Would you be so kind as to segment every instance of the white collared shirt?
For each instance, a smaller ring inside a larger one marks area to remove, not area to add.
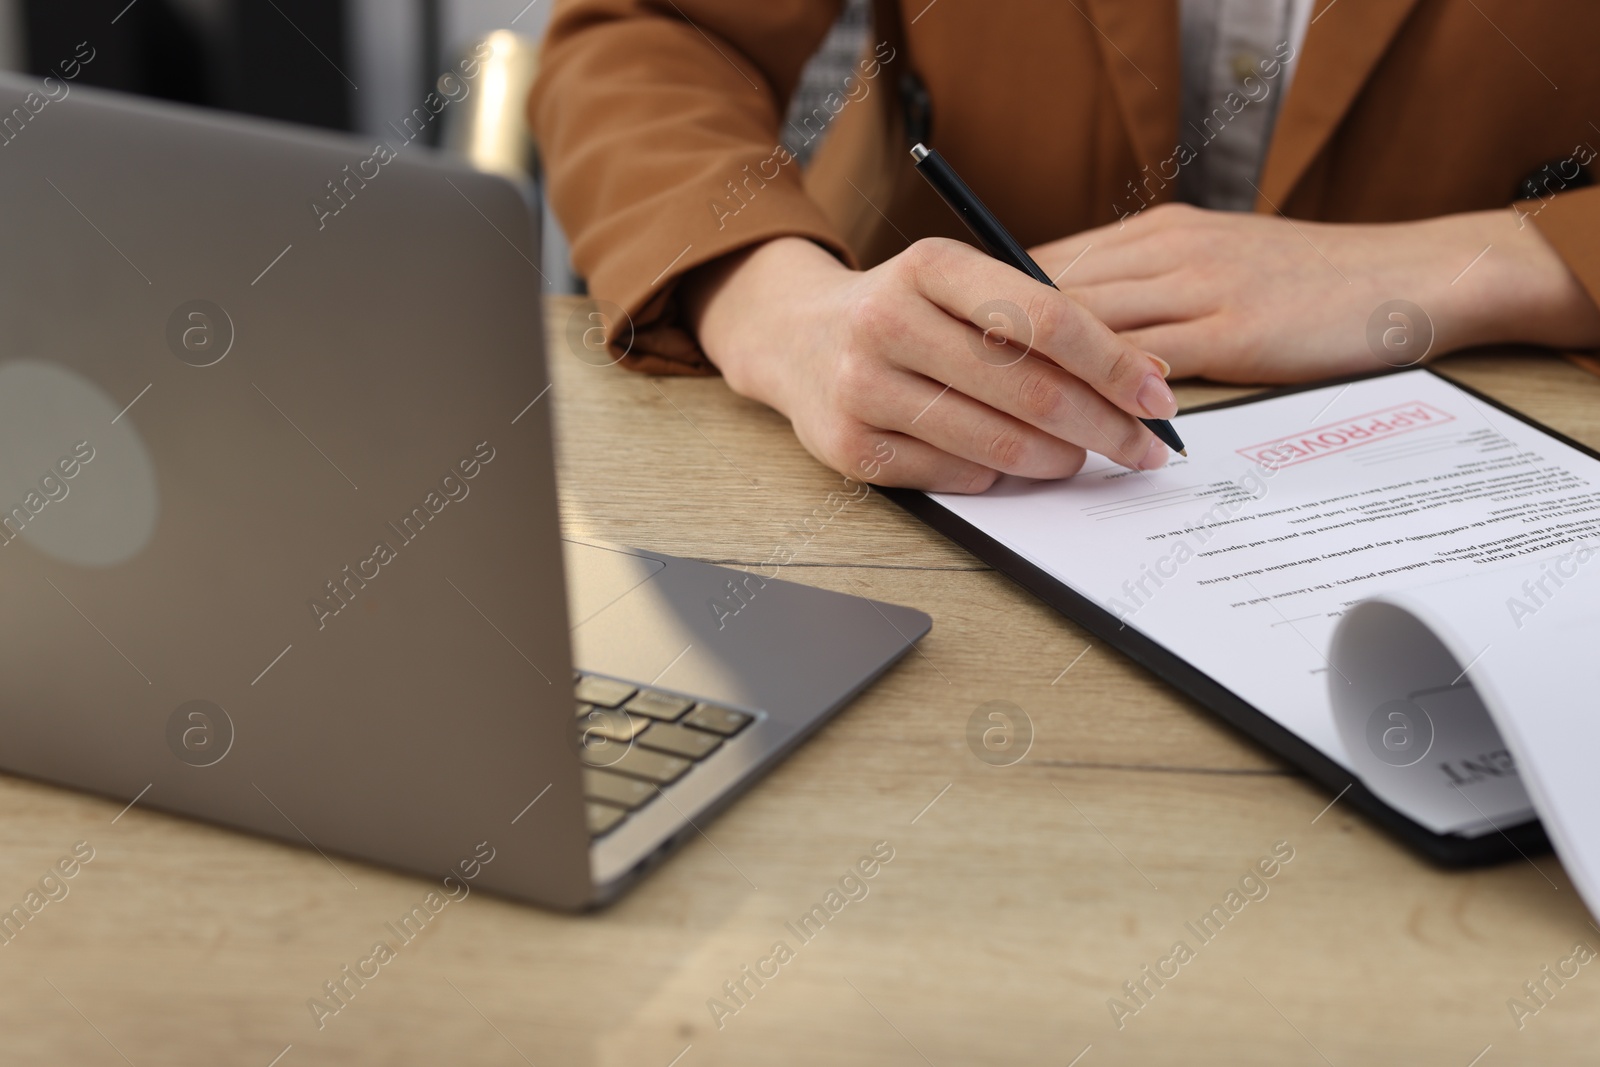
[[[1181,167],[1178,179],[1178,200],[1218,210],[1251,210],[1281,101],[1289,89],[1310,18],[1312,0],[1181,0],[1180,15],[1182,90],[1178,138],[1193,154]]]

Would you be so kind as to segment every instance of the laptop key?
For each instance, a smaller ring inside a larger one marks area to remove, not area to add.
[[[593,676],[586,676],[574,687],[577,700],[604,707],[618,707],[637,691],[637,687],[615,680]]]
[[[638,737],[638,744],[647,748],[663,751],[690,759],[700,760],[721,745],[721,738],[714,734],[671,723],[656,723]]]
[[[654,719],[671,722],[678,719],[693,706],[694,702],[688,699],[653,690],[643,690],[624,706],[628,711]]]
[[[650,720],[629,715],[624,711],[613,709],[594,708],[583,718],[578,721],[581,743],[588,747],[591,737],[602,738],[606,740],[625,743],[634,739],[650,725]]]
[[[746,713],[721,707],[717,705],[701,703],[681,722],[685,725],[712,732],[727,737],[736,734],[753,720],[753,716]]]
[[[599,803],[590,802],[585,805],[589,836],[597,837],[607,833],[626,818],[627,813],[622,809]]]
[[[586,768],[583,772],[583,786],[585,798],[602,802],[630,810],[636,809],[657,795],[655,787],[648,783],[637,779],[609,773],[605,771]]]
[[[660,784],[667,784],[682,776],[692,765],[690,761],[674,756],[642,749],[636,746],[629,748],[619,756],[615,752],[616,745],[607,744],[595,749],[579,747],[580,759],[589,766],[624,774]]]

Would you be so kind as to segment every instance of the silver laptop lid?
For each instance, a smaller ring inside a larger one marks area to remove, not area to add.
[[[475,884],[547,904],[578,907],[592,895],[577,761],[571,755],[570,663],[549,431],[537,267],[529,212],[512,185],[435,159],[397,134],[382,145],[76,89],[41,106],[38,85],[0,75],[0,201],[9,205],[0,269],[0,597],[0,768],[265,833],[336,856],[351,853],[439,877],[493,849]]]

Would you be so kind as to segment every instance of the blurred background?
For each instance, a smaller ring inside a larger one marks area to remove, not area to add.
[[[94,49],[94,62],[84,65],[78,83],[375,137],[411,112],[477,40],[498,29],[509,29],[535,42],[542,36],[555,0],[108,0],[0,0],[0,68],[42,77],[73,56],[82,41]],[[847,0],[842,18],[809,67],[790,114],[808,115],[828,92],[838,88],[869,41],[870,0]],[[565,241],[546,211],[544,269],[560,291],[581,291],[582,283],[570,269]],[[437,145],[441,124],[435,122],[427,133]],[[539,203],[537,185],[529,184],[530,198]]]
[[[552,0],[333,0],[4,0],[0,0],[0,67],[42,75],[85,40],[98,52],[80,80],[99,86],[335,129],[377,134],[385,123],[409,112],[471,42],[498,28],[511,28],[535,40],[543,33]]]

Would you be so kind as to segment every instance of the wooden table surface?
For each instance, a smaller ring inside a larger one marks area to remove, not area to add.
[[[758,566],[781,546],[796,553],[783,578],[918,606],[936,621],[919,648],[623,901],[588,917],[557,915],[478,894],[446,912],[320,1029],[306,1002],[428,890],[423,881],[347,861],[350,885],[313,853],[58,789],[0,777],[0,902],[18,901],[79,840],[95,857],[0,954],[0,1062],[80,1065],[567,1064],[699,1067],[706,1064],[1397,1064],[1454,1067],[1595,1062],[1600,1031],[1600,965],[1584,967],[1518,1027],[1506,1003],[1582,943],[1600,950],[1600,936],[1552,855],[1464,873],[1434,869],[1231,730],[880,497],[852,504],[813,536],[799,525],[842,481],[809,458],[780,418],[707,379],[659,380],[586,364],[566,344],[572,300],[549,303],[565,526],[572,532],[728,564]],[[1600,445],[1600,380],[1548,354],[1454,356],[1446,371],[1591,445]],[[967,747],[968,718],[990,700],[1022,708],[1035,739],[1021,763],[991,767]],[[812,941],[788,930],[879,842],[894,855]],[[1275,848],[1293,857],[1209,944],[1187,930]],[[793,955],[740,1003],[724,992],[781,940]],[[1107,1002],[1139,979],[1153,992],[1139,1012],[1115,1021]],[[1193,954],[1160,988],[1143,976],[1182,939]],[[1199,385],[1178,390],[1187,405],[1233,392]]]

